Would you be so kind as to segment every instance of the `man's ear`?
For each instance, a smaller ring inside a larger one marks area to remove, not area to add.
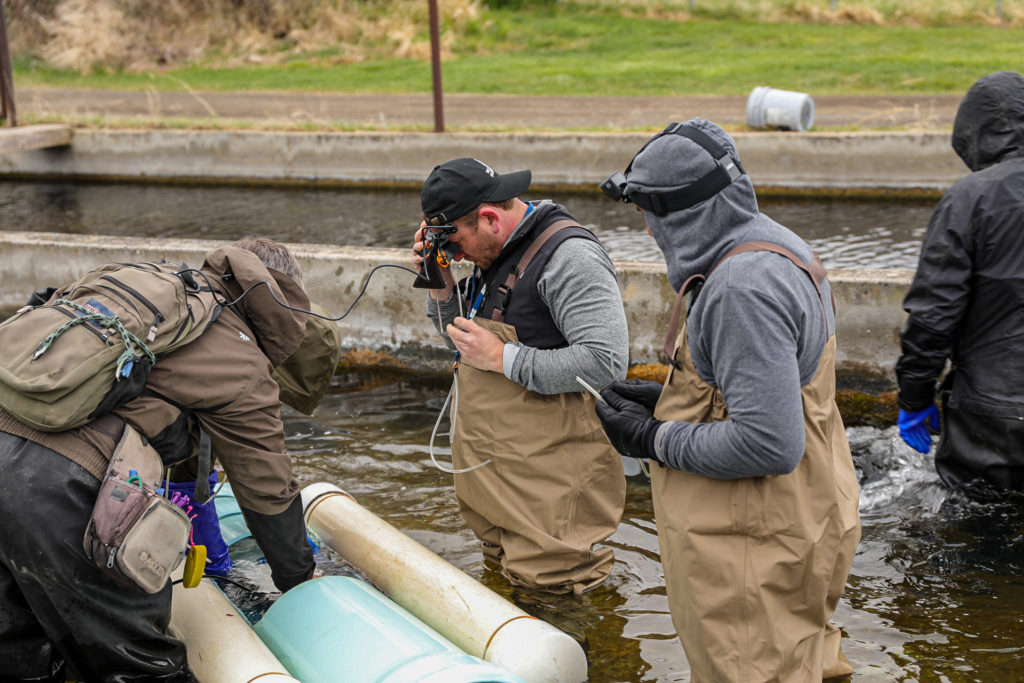
[[[497,210],[489,206],[485,206],[478,211],[479,220],[486,221],[487,228],[496,233],[500,230],[500,216]]]

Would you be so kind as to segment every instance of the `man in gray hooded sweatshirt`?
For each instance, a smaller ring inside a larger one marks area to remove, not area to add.
[[[608,194],[641,206],[653,237],[665,255],[669,282],[679,294],[665,347],[672,364],[664,386],[651,382],[619,382],[604,390],[597,411],[610,440],[623,455],[651,460],[652,491],[670,609],[696,681],[814,681],[853,673],[839,646],[840,632],[829,623],[844,586],[860,535],[857,482],[842,421],[835,403],[835,316],[830,287],[819,259],[801,238],[758,211],[753,185],[740,165],[732,138],[716,124],[696,119],[670,126],[643,146],[624,174],[615,174],[602,186]]]

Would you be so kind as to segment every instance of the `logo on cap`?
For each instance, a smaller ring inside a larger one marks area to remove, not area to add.
[[[493,178],[495,177],[495,172],[486,164],[478,159],[474,159],[477,163],[481,165],[489,176]]]

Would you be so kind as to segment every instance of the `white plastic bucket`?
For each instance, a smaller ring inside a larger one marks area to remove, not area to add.
[[[746,113],[748,126],[755,129],[771,128],[784,130],[805,131],[812,127],[814,116],[814,103],[809,94],[797,92],[780,90],[765,86],[760,86],[753,89],[748,99]]]

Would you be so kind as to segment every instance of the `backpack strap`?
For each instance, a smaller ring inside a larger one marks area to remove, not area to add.
[[[547,241],[561,230],[570,227],[582,227],[576,222],[569,219],[561,219],[553,223],[548,227],[533,241],[525,252],[516,266],[508,275],[504,283],[498,286],[498,292],[501,296],[501,302],[493,311],[492,320],[503,323],[503,313],[507,308],[514,288],[530,263]]]
[[[202,426],[199,420],[195,420],[195,424],[199,431],[197,474],[194,492],[192,499],[199,504],[204,504],[210,498],[209,475],[212,468],[212,443],[208,433]],[[152,397],[167,403],[178,409],[183,415],[190,416],[194,415],[195,411],[168,397],[147,387],[143,393],[147,396]],[[204,411],[215,412],[229,404],[225,403],[220,405],[204,409]]]

